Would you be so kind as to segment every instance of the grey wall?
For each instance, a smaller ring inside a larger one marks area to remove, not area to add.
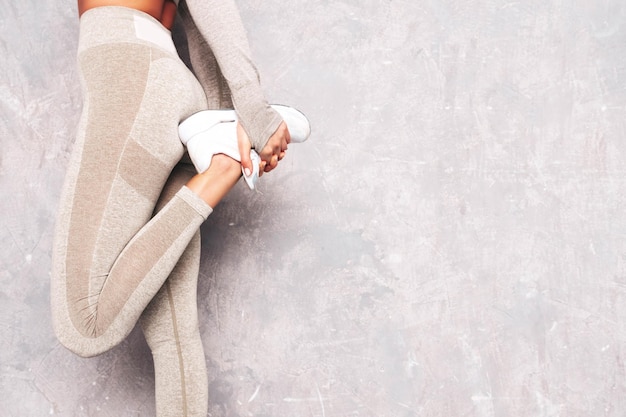
[[[626,4],[619,0],[528,0],[253,1],[238,1],[270,101],[293,104],[308,113],[315,130],[308,144],[293,145],[279,170],[263,178],[259,193],[249,193],[240,183],[205,224],[199,301],[202,331],[211,382],[211,416],[626,416],[626,326],[626,215],[625,122],[626,88]],[[0,416],[148,416],[155,413],[151,356],[139,332],[110,352],[93,359],[79,359],[57,344],[51,330],[48,298],[51,239],[59,192],[81,103],[74,62],[77,28],[74,2],[24,0],[17,2],[4,1],[0,8],[0,182],[2,193],[0,204]]]

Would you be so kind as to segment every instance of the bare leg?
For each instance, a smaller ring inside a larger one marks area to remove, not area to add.
[[[186,184],[189,189],[198,195],[211,207],[215,207],[220,201],[236,183],[241,175],[241,167],[240,163],[227,156],[222,154],[218,154],[213,157],[211,165],[207,171],[196,175]]]

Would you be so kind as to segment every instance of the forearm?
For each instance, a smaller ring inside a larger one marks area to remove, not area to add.
[[[260,151],[272,134],[276,131],[282,119],[268,104],[261,89],[258,71],[252,60],[246,33],[241,18],[234,0],[187,0],[188,17],[181,13],[186,28],[192,25],[196,26],[199,33],[206,41],[214,55],[231,92],[233,105],[238,115],[240,122],[250,137],[253,147]]]

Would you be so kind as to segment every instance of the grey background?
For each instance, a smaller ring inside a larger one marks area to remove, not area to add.
[[[251,193],[240,183],[205,224],[199,298],[202,331],[210,377],[210,416],[626,416],[625,324],[626,280],[625,206],[626,4],[619,0],[462,0],[240,1],[240,6],[268,98],[301,108],[311,119],[314,131],[309,143],[291,146],[279,170],[263,178],[259,193]],[[59,193],[81,104],[75,64],[77,24],[73,1],[3,0],[0,9],[0,182],[2,193],[0,205],[0,416],[148,416],[154,414],[154,382],[149,351],[137,330],[123,344],[98,358],[80,359],[59,345],[52,334],[48,301],[51,240]]]

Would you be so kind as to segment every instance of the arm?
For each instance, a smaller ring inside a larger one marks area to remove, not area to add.
[[[220,70],[227,83],[231,93],[233,105],[254,149],[261,153],[269,139],[277,130],[282,121],[281,117],[269,106],[261,89],[258,71],[251,58],[251,54],[244,27],[234,0],[181,0],[181,17],[186,30],[195,31],[204,39],[189,39],[191,51],[194,43],[200,43],[204,40],[217,61]],[[201,82],[204,75],[198,75]]]

